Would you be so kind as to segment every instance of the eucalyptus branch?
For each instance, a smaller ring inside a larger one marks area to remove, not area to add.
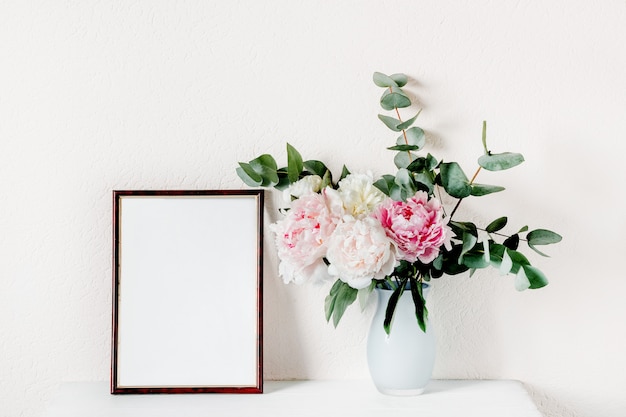
[[[478,228],[477,226],[477,229],[490,235],[494,235],[502,237],[509,238],[514,235],[517,234],[519,235],[519,233],[515,233],[511,235],[503,234],[505,233],[493,232],[487,232],[487,230],[483,228]],[[526,242],[529,240],[520,237],[519,240],[522,241]]]
[[[459,207],[463,199],[464,198],[460,198],[457,202],[450,215],[450,219],[452,219],[453,216]],[[473,183],[480,171],[481,171],[482,167],[479,166],[469,182],[470,185],[473,184]]]
[[[524,159],[520,153],[491,153],[486,142],[486,122],[483,122],[482,140],[484,152],[478,159],[479,167],[470,180],[456,161],[442,162],[429,153],[424,156],[418,154],[426,144],[425,130],[413,125],[421,112],[403,121],[399,109],[412,106],[410,97],[401,90],[408,83],[408,77],[400,73],[390,75],[374,72],[373,82],[384,90],[380,100],[381,108],[393,115],[378,114],[378,119],[396,134],[394,144],[386,149],[399,152],[394,155],[395,175],[384,175],[370,184],[393,201],[393,208],[384,206],[389,200],[385,198],[371,210],[386,210],[391,219],[411,214],[411,221],[399,228],[382,222],[372,226],[384,228],[392,242],[381,246],[380,255],[373,257],[367,243],[361,251],[343,259],[331,257],[345,239],[360,239],[366,243],[367,236],[356,236],[346,218],[346,228],[337,227],[326,241],[321,258],[332,276],[331,266],[338,264],[346,266],[358,264],[358,271],[345,271],[341,279],[337,277],[324,302],[325,319],[337,326],[347,307],[358,299],[358,288],[352,286],[364,272],[372,276],[369,287],[392,291],[385,312],[383,328],[389,334],[394,312],[400,296],[410,290],[419,327],[425,332],[428,313],[422,286],[431,279],[455,275],[482,268],[497,267],[501,273],[515,275],[515,288],[519,290],[540,288],[548,284],[547,277],[517,249],[520,241],[525,241],[530,249],[543,256],[549,256],[538,250],[537,246],[558,243],[563,237],[547,229],[528,230],[526,225],[510,236],[502,232],[507,224],[507,216],[499,217],[480,229],[472,221],[455,221],[448,224],[450,236],[445,223],[454,217],[463,199],[471,195],[476,197],[502,191],[504,187],[474,183],[482,168],[490,172],[506,170],[522,163]],[[281,169],[272,155],[263,154],[247,162],[239,162],[235,172],[247,186],[296,191],[291,199],[311,198],[300,207],[306,207],[305,216],[300,216],[301,210],[279,209],[290,221],[273,223],[281,263],[300,262],[291,256],[281,257],[282,248],[291,248],[299,254],[318,249],[310,239],[292,239],[291,227],[302,227],[309,237],[325,227],[324,221],[311,206],[326,203],[326,187],[337,189],[342,187],[333,182],[331,172],[323,162],[313,159],[307,160],[287,142],[287,166]],[[437,257],[427,262],[420,259],[410,262],[418,253],[412,245],[402,245],[406,237],[418,233]],[[378,279],[381,267],[371,260],[388,255],[393,242],[399,251],[393,271]],[[370,185],[346,181],[347,195],[369,196]],[[307,272],[287,273],[280,271],[286,283],[316,278]],[[321,184],[316,185],[302,179],[314,175],[322,178]],[[344,164],[340,179],[359,174],[351,174]],[[452,208],[449,217],[441,201],[448,198],[446,205]],[[309,215],[319,217],[315,225],[308,221]]]
[[[405,129],[402,129],[402,134],[406,145],[408,145],[409,144]],[[396,114],[398,118],[398,120],[402,123],[403,121],[400,114],[398,107],[395,107]],[[414,161],[413,160],[412,156],[410,151],[407,151],[408,157],[410,162]],[[391,92],[393,91],[391,87],[389,87],[389,91]]]

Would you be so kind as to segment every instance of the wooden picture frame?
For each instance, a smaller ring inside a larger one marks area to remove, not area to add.
[[[153,191],[113,191],[113,304],[111,394],[178,393],[261,393],[263,389],[262,334],[262,262],[263,190]]]

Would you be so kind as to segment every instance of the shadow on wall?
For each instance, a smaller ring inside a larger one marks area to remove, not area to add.
[[[268,225],[275,223],[280,216],[278,207],[282,207],[281,192],[266,192],[264,217],[264,242],[263,313],[263,344],[264,376],[265,380],[301,379],[307,375],[306,363],[299,358],[306,356],[300,341],[306,339],[306,335],[299,324],[298,317],[293,312],[297,310],[296,302],[289,286],[284,284],[281,278],[277,276],[279,260],[274,245],[274,234],[269,230]]]
[[[531,396],[537,407],[544,417],[582,417],[581,415],[566,407],[554,398],[545,393],[540,391],[539,388],[530,384],[524,383],[524,386]]]
[[[428,301],[429,315],[433,323],[437,341],[437,355],[433,377],[444,379],[483,379],[500,378],[502,363],[504,359],[498,332],[494,332],[496,313],[494,303],[497,298],[498,286],[490,285],[492,277],[479,271],[471,278],[466,273],[455,276],[446,276],[432,281],[433,289]]]

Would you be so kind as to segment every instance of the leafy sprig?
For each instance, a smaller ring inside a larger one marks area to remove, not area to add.
[[[384,329],[389,334],[397,302],[406,290],[410,291],[415,307],[416,321],[425,332],[428,313],[422,289],[424,283],[445,275],[454,275],[469,271],[471,276],[476,270],[491,267],[496,268],[502,275],[511,274],[515,276],[514,285],[519,290],[540,288],[548,284],[548,278],[519,251],[520,243],[525,242],[529,249],[542,256],[548,256],[536,247],[557,243],[563,238],[558,234],[546,229],[529,230],[525,225],[512,234],[503,233],[508,221],[506,216],[497,218],[481,229],[475,223],[453,219],[461,203],[467,197],[480,197],[503,191],[505,187],[475,183],[480,170],[499,171],[510,169],[525,161],[521,154],[512,152],[494,153],[487,147],[487,127],[484,121],[482,127],[482,143],[484,152],[477,160],[478,167],[470,179],[456,161],[439,161],[429,153],[425,155],[420,154],[426,143],[425,132],[414,124],[421,111],[403,121],[399,110],[413,105],[409,96],[403,89],[409,81],[405,74],[386,75],[377,71],[373,76],[373,82],[384,90],[380,98],[381,109],[393,112],[393,116],[379,114],[378,118],[392,131],[399,134],[394,145],[386,148],[394,152],[395,175],[385,174],[373,184],[380,190],[395,201],[405,201],[419,190],[427,192],[430,197],[442,192],[457,200],[448,217],[448,223],[453,233],[451,248],[442,248],[438,257],[430,263],[400,261],[391,275],[382,280],[373,280],[369,288],[361,291],[371,291],[376,287],[393,291],[386,309]],[[282,191],[307,175],[319,175],[322,179],[322,187],[338,188],[330,171],[324,163],[316,160],[303,160],[299,152],[287,142],[287,167],[278,168],[272,155],[264,154],[246,163],[240,162],[236,171],[244,183],[252,187],[274,187]],[[358,298],[358,290],[337,279],[325,301],[326,320],[337,326],[346,309]],[[344,165],[340,180],[350,173]]]

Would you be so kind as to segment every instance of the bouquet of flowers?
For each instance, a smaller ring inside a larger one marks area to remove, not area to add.
[[[395,174],[376,178],[370,173],[351,173],[345,165],[337,182],[323,161],[305,160],[293,146],[287,143],[287,166],[279,169],[272,155],[264,154],[246,163],[240,162],[236,172],[247,185],[254,187],[272,187],[283,191],[289,207],[283,210],[284,218],[271,225],[280,261],[279,273],[286,283],[335,280],[325,301],[326,319],[337,325],[345,311],[357,298],[358,294],[366,294],[377,287],[393,291],[386,309],[384,328],[388,334],[398,300],[406,290],[410,293],[415,305],[416,320],[425,332],[427,313],[422,285],[432,279],[490,267],[497,268],[503,274],[513,274],[516,290],[536,289],[547,285],[548,279],[518,250],[521,242],[540,255],[545,256],[536,246],[558,243],[562,236],[549,230],[522,227],[510,235],[502,232],[507,223],[507,217],[499,217],[483,227],[455,218],[458,207],[465,198],[482,196],[502,191],[503,187],[475,183],[480,170],[501,171],[518,165],[525,160],[520,153],[492,153],[486,145],[486,122],[483,122],[482,141],[484,152],[478,159],[478,168],[470,180],[457,162],[438,161],[433,155],[421,153],[426,142],[424,130],[414,125],[419,113],[403,122],[399,109],[412,106],[409,97],[402,89],[409,79],[403,74],[387,75],[377,72],[373,76],[374,84],[385,89],[379,101],[382,109],[393,112],[393,116],[379,114],[379,119],[398,136],[394,144],[386,149],[394,152]],[[445,192],[446,200],[455,202],[450,211],[441,204]]]

